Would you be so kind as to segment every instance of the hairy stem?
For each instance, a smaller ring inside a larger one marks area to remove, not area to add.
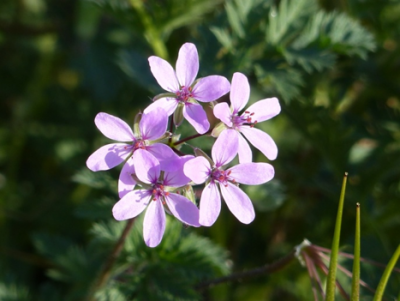
[[[127,223],[122,233],[107,259],[100,272],[94,284],[90,290],[87,300],[89,301],[94,300],[94,296],[95,292],[103,286],[109,278],[111,273],[112,268],[114,264],[121,252],[123,248],[124,243],[129,232],[133,226],[135,218],[131,218]]]
[[[193,139],[199,137],[203,136],[208,135],[210,134],[212,130],[207,131],[206,133],[202,134],[197,134],[190,136],[187,137],[181,140],[174,143],[174,146],[178,145]]]
[[[199,284],[194,287],[198,290],[204,290],[210,288],[214,286],[222,283],[236,281],[242,279],[254,277],[266,274],[270,274],[278,271],[282,269],[292,262],[295,257],[296,252],[294,249],[293,251],[280,259],[270,264],[250,270],[242,272],[234,273],[230,275],[223,277],[199,283]]]

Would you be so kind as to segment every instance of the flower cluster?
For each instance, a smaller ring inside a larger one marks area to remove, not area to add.
[[[267,98],[257,102],[240,114],[250,98],[250,87],[246,76],[240,73],[234,73],[231,85],[225,77],[216,75],[196,79],[199,68],[199,60],[196,46],[188,42],[180,48],[175,70],[167,61],[155,56],[149,57],[151,71],[160,86],[168,92],[156,96],[153,103],[136,116],[133,129],[125,122],[117,117],[104,113],[98,113],[94,120],[97,127],[106,137],[119,142],[103,145],[89,157],[86,163],[88,168],[93,171],[108,170],[124,162],[118,181],[119,200],[113,207],[114,219],[123,220],[134,218],[146,209],[143,228],[144,242],[150,247],[155,247],[161,242],[166,223],[166,212],[172,215],[183,223],[195,227],[213,225],[221,211],[221,195],[233,215],[241,222],[247,224],[253,221],[255,215],[252,203],[248,196],[240,189],[239,184],[252,185],[262,184],[272,179],[274,175],[274,168],[269,163],[253,163],[249,142],[271,160],[277,158],[277,146],[269,135],[254,127],[258,123],[271,118],[280,113],[280,106],[277,98]],[[179,141],[172,133],[167,131],[169,121],[177,127],[182,124],[184,117],[199,134],[192,137],[207,135],[216,139],[211,151],[211,158],[201,149],[194,147],[194,155],[185,155],[176,148],[182,143],[189,141],[191,136]],[[214,115],[222,121],[211,130],[206,113],[199,102],[212,103],[230,91],[230,106],[224,102],[216,104],[213,109]],[[193,186],[205,183],[200,199],[199,208],[196,201]],[[240,164],[227,168],[237,154]]]

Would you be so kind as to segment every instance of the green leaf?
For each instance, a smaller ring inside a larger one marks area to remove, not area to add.
[[[243,22],[246,19],[241,17],[244,15],[240,15],[238,10],[236,10],[236,8],[230,0],[226,4],[226,11],[229,23],[232,28],[232,30],[236,33],[238,37],[243,38],[245,37],[245,31],[243,26]]]
[[[181,1],[177,1],[176,5],[171,4],[173,14],[168,18],[166,18],[166,23],[159,28],[164,39],[165,38],[169,37],[172,32],[177,29],[186,26],[192,26],[196,22],[202,21],[204,15],[215,10],[218,5],[223,2],[221,0],[205,0],[201,1],[183,1],[184,3]]]
[[[357,55],[363,58],[365,58],[368,51],[371,51],[375,49],[375,43],[373,35],[360,25],[359,23],[343,13],[334,12],[330,13],[320,11],[312,16],[307,25],[299,37],[293,42],[292,47],[299,49],[303,48],[313,43],[318,44],[323,47],[330,47],[332,50],[349,55]]]
[[[324,69],[333,67],[335,60],[336,56],[328,51],[322,51],[316,48],[308,48],[297,50],[299,49],[289,48],[283,51],[283,54],[290,65],[299,64],[306,72],[311,73],[315,70],[317,71],[321,71]]]
[[[100,172],[93,172],[86,168],[83,168],[72,177],[72,180],[75,182],[87,185],[87,186],[98,189],[103,188],[107,188],[111,190],[109,191],[115,191],[115,182],[114,180],[109,174]]]
[[[138,218],[124,245],[124,249],[113,269],[114,279],[119,279],[118,284],[114,281],[112,285],[118,285],[125,294],[135,296],[135,300],[194,300],[199,299],[198,293],[194,290],[194,285],[204,279],[214,278],[229,273],[230,269],[227,252],[208,239],[201,237],[194,233],[195,229],[183,227],[182,223],[168,216],[166,229],[161,244],[155,248],[149,248],[144,244],[142,231],[143,213]],[[99,223],[91,232],[96,238],[97,247],[105,246],[104,243],[110,244],[120,236],[119,232],[123,227],[124,223],[119,222]]]
[[[273,45],[278,45],[286,42],[293,36],[297,35],[296,31],[301,27],[300,25],[304,23],[305,18],[311,16],[318,8],[318,3],[314,0],[282,0],[278,8],[273,8],[269,15],[269,24],[266,31],[266,38],[269,43]]]
[[[284,100],[289,101],[296,97],[300,95],[300,88],[303,84],[303,78],[301,73],[295,69],[289,68],[285,68],[277,69],[277,67],[270,67],[266,70],[257,64],[255,67],[255,72],[258,79],[259,83],[265,87],[270,87],[276,90],[284,99]]]
[[[234,43],[227,29],[223,28],[220,28],[213,26],[211,27],[210,28],[211,32],[214,34],[217,39],[222,45],[224,47],[230,52],[233,52],[234,50]]]

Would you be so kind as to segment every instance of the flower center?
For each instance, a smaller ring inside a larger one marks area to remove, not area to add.
[[[147,145],[145,140],[139,139],[135,141],[133,145],[133,147],[134,151],[138,149],[146,149],[146,147]]]
[[[188,100],[188,99],[193,97],[192,88],[193,87],[188,87],[182,86],[180,90],[177,92],[176,93],[176,99],[180,102],[184,102],[185,104]]]
[[[164,185],[158,183],[153,185],[152,196],[152,200],[155,201],[159,199],[161,199],[162,202],[165,206],[165,203],[164,196],[168,196],[169,194],[170,193],[164,190]]]
[[[231,116],[232,126],[232,127],[237,129],[239,127],[242,125],[250,125],[250,127],[254,127],[257,123],[257,120],[254,120],[254,112],[246,111],[240,116],[239,117],[237,113]]]
[[[220,168],[216,168],[212,170],[211,175],[211,179],[225,186],[225,187],[228,186],[228,182],[236,183],[236,181],[230,176],[231,172],[232,171],[227,171],[219,169]]]

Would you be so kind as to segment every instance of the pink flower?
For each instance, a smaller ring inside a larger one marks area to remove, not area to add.
[[[153,142],[165,134],[167,129],[168,117],[166,113],[163,109],[159,108],[146,114],[143,114],[139,124],[139,133],[135,136],[132,130],[127,123],[117,117],[104,113],[98,113],[95,119],[95,123],[98,129],[108,138],[122,142],[109,144],[101,147],[97,150],[88,158],[86,163],[88,168],[93,171],[108,170],[120,164],[130,156],[138,149],[144,149],[156,156],[164,168],[168,169],[171,159],[178,156],[165,144]]]
[[[170,92],[151,104],[144,112],[148,112],[157,108],[162,108],[166,110],[168,115],[172,115],[180,104],[183,110],[183,115],[196,130],[200,134],[207,132],[210,126],[205,111],[197,101],[204,102],[210,102],[219,98],[229,92],[230,87],[230,83],[225,77],[214,75],[201,78],[195,81],[199,68],[199,60],[197,50],[195,45],[190,43],[186,43],[180,49],[176,65],[176,72],[168,62],[156,56],[150,56],[149,61],[151,71],[159,84],[163,89]]]
[[[220,191],[229,209],[240,222],[247,224],[254,220],[255,214],[252,203],[248,196],[240,189],[238,184],[256,185],[264,183],[272,179],[274,175],[274,169],[269,163],[242,163],[226,170],[222,167],[231,162],[236,155],[238,150],[238,134],[236,130],[228,129],[222,132],[216,141],[212,148],[212,158],[213,162],[202,156],[197,157],[186,162],[184,166],[184,172],[194,183],[199,184],[206,182],[206,186],[203,190],[200,201],[200,212],[199,223],[204,226],[211,226],[216,220],[220,212],[221,206],[221,200]]]
[[[180,187],[186,185],[190,180],[182,173],[182,165],[193,156],[177,157],[173,163],[179,167],[175,172],[162,172],[158,161],[152,154],[139,148],[133,155],[133,159],[135,162],[135,169],[131,172],[136,174],[137,178],[142,182],[143,189],[134,190],[126,193],[113,207],[113,215],[116,220],[124,220],[134,218],[147,208],[143,226],[143,234],[146,245],[150,247],[155,247],[161,242],[165,229],[166,222],[165,209],[182,222],[195,227],[199,227],[199,210],[192,202],[185,197],[176,193],[172,192],[171,187]]]
[[[232,80],[231,90],[230,94],[231,106],[229,107],[227,103],[219,103],[214,108],[214,115],[224,123],[227,128],[236,130],[244,135],[251,144],[262,152],[268,159],[272,160],[276,159],[278,151],[276,144],[270,136],[264,132],[254,127],[256,124],[269,119],[279,114],[281,109],[277,98],[269,98],[258,101],[252,105],[240,115],[238,114],[248,102],[250,94],[250,86],[245,75],[238,73],[234,73]],[[238,154],[240,163],[252,162],[252,152],[248,143],[241,135],[238,135]]]

